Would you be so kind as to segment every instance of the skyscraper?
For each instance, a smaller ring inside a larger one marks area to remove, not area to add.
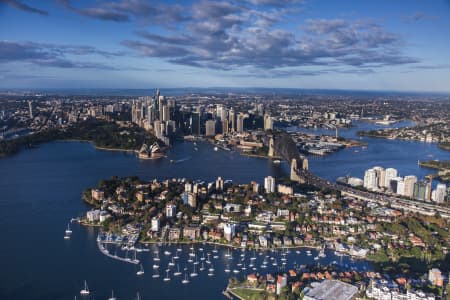
[[[377,187],[382,188],[385,180],[385,170],[384,168],[379,166],[376,166],[372,168],[375,170],[377,178]]]
[[[264,130],[272,130],[273,128],[273,119],[269,114],[265,114],[264,117]]]
[[[33,111],[33,101],[28,101],[29,111],[29,118],[33,119],[34,116]]]
[[[425,181],[419,181],[415,183],[414,188],[414,197],[415,199],[423,201],[427,199],[426,198],[428,187],[428,183]]]
[[[434,201],[437,203],[444,203],[446,195],[446,185],[441,183],[439,184],[438,184],[435,191],[434,192],[434,197],[433,201]]]
[[[218,177],[215,184],[216,190],[218,190],[222,191],[223,189],[224,182],[222,178],[220,177]]]
[[[385,174],[384,187],[389,188],[390,184],[390,180],[396,177],[398,173],[396,169],[392,168],[388,168],[385,170]]]
[[[236,118],[235,113],[233,108],[231,108],[231,110],[229,112],[229,117],[231,125],[231,131],[232,133],[236,131]]]
[[[208,137],[212,137],[215,136],[216,132],[215,128],[216,122],[215,120],[209,120],[207,121],[206,122],[206,131],[205,135]]]
[[[162,119],[160,119],[164,122],[166,122],[170,120],[170,113],[168,105],[162,105],[161,113]]]
[[[229,130],[229,126],[228,119],[226,118],[222,120],[222,133],[224,134],[228,134]]]
[[[275,178],[274,178],[271,176],[266,176],[264,182],[264,186],[266,193],[274,193],[275,191]]]
[[[244,118],[245,118],[243,114],[242,113],[238,113],[240,114],[237,117],[237,126],[236,131],[239,133],[243,133],[244,131]]]
[[[171,218],[175,217],[176,213],[176,206],[172,204],[167,204],[165,209],[165,213],[167,218]]]
[[[364,188],[371,190],[375,189],[378,187],[377,174],[375,170],[373,169],[369,169],[365,171],[364,180]]]
[[[411,198],[414,196],[414,186],[417,181],[417,177],[413,175],[408,175],[410,176],[405,176],[404,181],[404,195]]]

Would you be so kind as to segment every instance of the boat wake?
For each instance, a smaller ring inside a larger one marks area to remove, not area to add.
[[[179,163],[190,160],[191,158],[192,160],[192,156],[190,156],[177,160],[171,160],[171,163]]]

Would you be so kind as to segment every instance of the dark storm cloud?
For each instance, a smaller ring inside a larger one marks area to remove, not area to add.
[[[0,63],[19,62],[23,62],[43,66],[62,68],[83,68],[111,70],[115,70],[116,68],[99,63],[85,62],[71,60],[66,57],[67,54],[76,55],[98,55],[106,57],[109,57],[121,55],[120,53],[115,53],[104,51],[88,46],[60,45],[26,42],[0,41]]]
[[[41,15],[46,16],[48,15],[48,12],[44,10],[39,9],[28,5],[20,1],[16,0],[0,0],[0,4],[3,3],[4,3],[13,7],[20,10],[24,11]]]

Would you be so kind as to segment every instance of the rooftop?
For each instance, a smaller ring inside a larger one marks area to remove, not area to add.
[[[355,286],[336,280],[325,280],[317,284],[314,284],[312,288],[307,291],[305,295],[305,300],[332,300],[330,299],[337,300],[348,300],[353,299],[359,289]]]

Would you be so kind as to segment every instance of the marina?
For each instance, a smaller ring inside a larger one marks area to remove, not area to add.
[[[195,246],[203,248],[205,253],[205,271],[199,271],[201,264],[196,268],[199,274],[196,278],[188,277],[188,283],[181,282],[193,269],[184,270],[190,245],[181,244],[165,245],[130,245],[129,257],[134,256],[133,246],[137,253],[138,264],[117,260],[114,256],[116,249],[118,255],[125,258],[126,252],[106,239],[104,244],[110,252],[107,257],[100,251],[97,244],[98,228],[80,226],[78,217],[69,224],[73,232],[69,240],[61,239],[69,219],[89,209],[80,199],[80,193],[86,186],[92,186],[101,178],[106,178],[112,174],[120,176],[135,174],[145,178],[168,178],[182,176],[214,180],[219,176],[232,179],[237,182],[262,181],[266,175],[279,176],[284,174],[285,162],[275,163],[265,159],[242,156],[232,151],[213,151],[212,145],[198,142],[198,151],[194,151],[191,143],[181,143],[168,150],[169,158],[192,156],[187,169],[185,164],[171,164],[169,160],[153,161],[140,161],[134,155],[116,152],[96,151],[91,144],[74,142],[56,142],[43,145],[36,150],[20,152],[17,156],[0,161],[0,169],[15,182],[32,182],[31,190],[38,194],[30,194],[18,184],[0,186],[3,199],[15,199],[4,203],[1,213],[3,225],[15,229],[5,232],[6,238],[15,240],[14,247],[10,244],[5,244],[3,266],[12,272],[0,281],[2,296],[9,299],[35,299],[38,293],[44,299],[63,299],[72,300],[79,292],[85,277],[94,290],[96,299],[106,299],[111,296],[111,287],[117,299],[134,299],[138,289],[145,300],[149,294],[170,299],[178,299],[188,292],[195,298],[205,297],[215,300],[230,276],[241,276],[253,272],[267,273],[282,266],[281,255],[277,257],[278,266],[272,266],[272,262],[263,265],[264,256],[273,252],[246,251],[245,272],[236,265],[235,258],[240,257],[241,250],[212,244]],[[422,160],[430,154],[434,158],[448,159],[448,154],[433,144],[364,138],[370,145],[355,156],[353,150],[345,149],[324,158],[311,159],[311,169],[320,176],[332,180],[347,173],[358,176],[368,167],[367,161],[376,161],[381,164],[388,159],[400,172],[422,175],[428,172],[417,165],[417,160]],[[332,264],[370,270],[370,263],[362,260],[354,260],[330,249],[325,250],[326,257],[314,260],[320,251],[310,248],[311,256],[306,255],[306,249],[290,249],[285,266],[288,270],[295,261],[298,265],[319,264]],[[36,236],[26,240],[17,240],[15,236],[29,234],[29,222],[20,222],[22,214],[31,222],[36,223],[35,228],[40,232],[45,232],[49,243],[35,249],[38,260],[29,258],[26,252],[30,242],[40,243]],[[59,272],[48,255],[49,249],[56,252],[62,262],[61,267],[72,270],[65,278],[54,276]],[[170,273],[171,281],[164,283],[165,269],[172,257],[163,255],[165,249],[178,257]],[[215,270],[214,276],[208,276],[206,260],[208,251]],[[31,278],[23,275],[16,266],[27,265]],[[342,135],[353,137],[358,128],[340,131]],[[141,263],[146,274],[136,276]],[[114,284],[119,273],[122,284],[120,288]],[[387,149],[390,157],[380,156],[381,149]],[[159,251],[160,261],[154,261],[154,250]],[[400,155],[405,152],[412,153],[414,157],[410,158]],[[204,255],[199,251],[195,251],[199,262]],[[49,222],[38,222],[36,217],[45,218]],[[54,195],[65,193],[64,201]],[[25,280],[29,285],[25,286],[16,284]],[[42,162],[38,164],[29,164],[30,160]],[[250,257],[258,257],[252,260],[254,267],[250,266]],[[42,204],[39,208],[33,204],[37,201]],[[50,189],[42,188],[49,185],[54,188]],[[157,265],[159,269],[153,270],[153,265]],[[171,290],[168,286],[177,287]],[[6,212],[20,212],[11,214]]]

